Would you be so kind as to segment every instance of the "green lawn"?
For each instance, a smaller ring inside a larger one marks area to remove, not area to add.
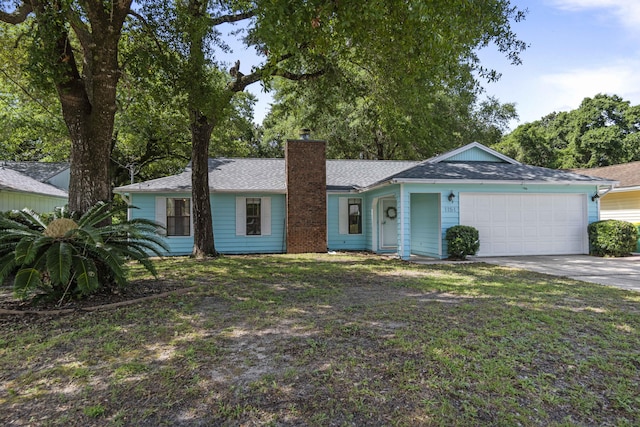
[[[336,425],[546,426],[551,425],[613,426],[640,426],[640,294],[575,281],[482,264],[415,265],[365,254],[225,257],[203,262],[180,258],[158,261],[161,281],[178,281],[183,287],[198,286],[193,292],[105,311],[46,317],[30,316],[0,318],[0,425],[133,425],[137,426],[180,425]],[[152,282],[142,269],[133,269],[132,278]]]

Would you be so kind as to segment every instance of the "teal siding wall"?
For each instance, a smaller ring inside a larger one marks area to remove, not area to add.
[[[444,161],[491,161],[493,162],[502,160],[483,150],[477,147],[473,147]]]
[[[191,198],[191,193],[158,193],[144,194],[134,193],[131,197],[131,205],[136,208],[129,210],[129,218],[144,218],[152,221],[156,221],[156,197],[177,198]],[[164,255],[188,255],[192,253],[193,245],[193,236],[166,236],[164,238],[169,247],[169,252]]]
[[[285,230],[285,194],[273,194],[256,193],[252,194],[242,194],[242,197],[271,197],[271,235],[265,236],[236,236],[236,194],[214,194],[212,198],[212,205],[214,232],[216,248],[219,252],[231,254],[266,253],[281,253],[286,252]]]
[[[400,233],[402,225],[400,199],[400,185],[391,185],[368,192],[364,195],[366,208],[365,211],[365,234],[366,236],[365,249],[371,251],[382,253],[392,253],[395,251],[385,251],[378,248],[380,239],[377,228],[380,222],[380,214],[378,211],[378,204],[373,202],[380,198],[392,197],[396,199],[398,218],[398,235],[400,240]],[[373,219],[377,221],[373,225]],[[397,245],[400,247],[400,241]],[[376,241],[374,245],[374,238]]]
[[[284,236],[285,224],[285,197],[281,194],[247,194],[242,197],[271,197],[271,236],[236,236],[236,229],[235,194],[213,194],[211,200],[215,245],[217,252],[233,254],[252,253],[282,253],[287,249]],[[156,216],[155,209],[156,197],[182,198],[180,197],[191,198],[189,193],[132,194],[132,205],[140,209],[130,209],[130,218],[144,218],[155,221]],[[164,238],[171,249],[167,255],[186,255],[191,254],[193,247],[193,236],[187,236],[183,237],[169,236]]]
[[[378,205],[380,198],[391,197],[396,199],[398,216],[398,255],[407,260],[412,253],[443,258],[447,257],[446,229],[459,224],[459,192],[490,193],[527,193],[584,194],[587,201],[588,223],[598,221],[598,204],[590,200],[596,189],[593,185],[577,186],[523,185],[498,185],[402,184],[382,187],[362,194],[329,194],[327,201],[328,246],[330,250],[368,250],[380,252],[378,228],[380,220]],[[271,197],[271,236],[235,236],[235,194],[214,194],[211,198],[216,249],[223,253],[280,253],[286,251],[285,232],[285,194],[242,194],[246,197]],[[361,197],[363,201],[363,233],[359,235],[339,235],[339,197]],[[132,194],[132,205],[141,209],[130,209],[130,217],[155,220],[155,197],[191,197],[188,193],[171,194]],[[193,237],[166,237],[172,255],[190,254],[193,246]],[[447,196],[452,192],[456,196],[450,203]]]
[[[328,248],[330,251],[339,250],[367,250],[367,229],[366,224],[371,221],[370,209],[367,209],[367,205],[365,196],[360,194],[352,194],[347,193],[343,194],[329,194],[327,198],[327,232]],[[339,226],[340,222],[339,199],[344,197],[347,198],[362,198],[362,234],[340,234]]]
[[[432,193],[440,193],[441,219],[441,228],[440,233],[442,245],[441,258],[447,257],[447,245],[445,237],[446,229],[459,224],[459,192],[488,193],[520,193],[557,194],[584,194],[587,201],[588,224],[598,220],[598,208],[597,203],[590,200],[597,187],[592,185],[576,186],[562,185],[557,186],[547,185],[497,185],[485,184],[481,185],[473,184],[460,185],[438,184],[431,185],[411,184],[402,184],[403,201],[409,200],[417,194]],[[402,259],[409,259],[412,250],[410,226],[404,228],[408,231],[404,240],[409,240],[409,244],[405,241],[399,254]],[[452,191],[455,196],[452,202],[448,201],[448,196]],[[408,208],[410,202],[406,202]]]
[[[17,192],[12,191],[0,190],[0,212],[4,212],[14,210],[21,210],[25,208],[28,208],[38,213],[46,213],[53,212],[56,207],[64,207],[69,202],[66,198]]]
[[[411,200],[411,215],[410,224],[411,228],[410,232],[411,240],[410,246],[412,254],[441,258],[440,245],[440,194],[410,194]]]

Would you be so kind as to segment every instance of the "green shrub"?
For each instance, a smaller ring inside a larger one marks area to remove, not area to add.
[[[614,257],[627,256],[636,249],[638,237],[638,231],[634,225],[628,222],[616,220],[604,220],[592,223],[588,227],[590,254],[597,256],[610,256]]]
[[[31,210],[16,211],[9,215],[0,215],[0,283],[15,273],[13,288],[17,297],[24,298],[40,294],[63,301],[68,298],[76,298],[106,290],[110,291],[127,285],[126,264],[129,260],[138,261],[155,276],[155,268],[149,259],[150,255],[161,255],[160,250],[168,248],[157,232],[159,226],[151,221],[140,219],[129,220],[110,225],[108,221],[126,207],[120,206],[114,208],[111,204],[99,203],[77,220],[72,219],[67,212],[61,211],[52,214],[49,222]]]
[[[470,226],[459,225],[448,228],[445,235],[448,245],[448,254],[450,258],[455,259],[464,260],[467,256],[476,254],[480,246],[478,230]]]
[[[635,227],[636,225],[638,235],[637,244],[635,251],[636,252],[640,253],[640,223],[634,223]]]

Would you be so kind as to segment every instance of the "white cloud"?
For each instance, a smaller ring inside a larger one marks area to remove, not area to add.
[[[640,66],[640,61],[627,61],[616,64],[591,68],[573,69],[558,73],[542,75],[538,81],[540,93],[547,97],[546,104],[551,105],[558,111],[577,108],[585,97],[592,97],[599,93],[614,94],[619,96],[635,105],[640,103],[640,75],[636,71]]]
[[[599,9],[612,14],[626,27],[637,33],[640,29],[640,3],[636,0],[551,0],[552,5],[560,9],[574,11]]]

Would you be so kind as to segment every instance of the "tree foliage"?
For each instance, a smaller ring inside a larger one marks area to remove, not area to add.
[[[640,160],[640,106],[631,106],[629,102],[616,95],[599,94],[592,98],[585,98],[578,109],[567,112],[553,113],[537,121],[520,126],[493,147],[518,160],[530,164],[554,168],[585,168],[606,166]]]
[[[296,85],[285,81],[277,82],[275,102],[264,123],[265,140],[281,148],[286,138],[294,137],[299,129],[308,127],[313,129],[315,138],[328,140],[328,156],[333,158],[396,159],[423,159],[473,141],[490,145],[498,142],[506,129],[510,119],[517,117],[513,104],[500,104],[494,97],[479,101],[478,88],[469,74],[465,85],[459,81],[456,87],[443,88],[436,92],[418,89],[414,86],[404,91],[394,90],[386,85],[378,83],[376,76],[372,76],[361,70],[358,77],[344,77],[330,86],[316,80]]]
[[[0,158],[13,161],[34,160],[59,161],[68,159],[70,147],[69,135],[62,117],[61,107],[54,90],[33,84],[33,80],[24,71],[28,68],[29,60],[27,50],[15,45],[14,39],[19,38],[24,41],[33,37],[26,25],[15,26],[0,22],[0,57],[2,61],[0,68],[0,133],[2,140],[0,146]]]

